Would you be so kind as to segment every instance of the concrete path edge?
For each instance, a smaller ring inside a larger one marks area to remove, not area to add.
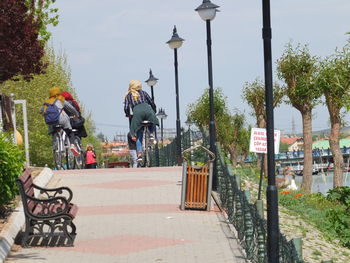
[[[7,223],[3,229],[0,233],[0,263],[3,263],[8,255],[14,242],[15,238],[24,225],[25,220],[22,203],[23,202],[19,202],[18,206],[14,210],[14,211],[10,216]],[[53,171],[48,168],[44,168],[38,176],[34,180],[35,184],[41,187],[45,187],[51,179],[53,175]]]

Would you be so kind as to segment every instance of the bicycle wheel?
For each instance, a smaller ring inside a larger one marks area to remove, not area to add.
[[[81,139],[79,137],[75,136],[74,143],[78,152],[79,152],[79,156],[75,156],[74,159],[74,169],[83,169],[84,163],[84,158],[83,151],[81,143]]]
[[[60,139],[60,135],[57,133],[56,132],[53,136],[53,155],[55,166],[58,170],[63,169],[63,168],[62,159],[63,161],[62,154],[61,143]]]
[[[150,167],[149,149],[149,134],[147,130],[147,128],[144,129],[143,144],[143,167]]]
[[[64,144],[65,152],[64,150],[65,156],[66,169],[74,169],[74,156],[70,149],[70,142],[68,137],[67,134],[64,134]]]

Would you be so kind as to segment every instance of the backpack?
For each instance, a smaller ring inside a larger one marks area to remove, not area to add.
[[[59,116],[60,116],[62,110],[59,109],[55,104],[57,100],[58,99],[56,99],[53,104],[45,103],[44,104],[46,107],[47,105],[46,111],[44,115],[45,120],[46,124],[51,125],[58,124],[59,120]]]

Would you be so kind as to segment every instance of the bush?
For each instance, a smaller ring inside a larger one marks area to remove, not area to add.
[[[0,133],[0,195],[0,207],[3,207],[13,200],[17,192],[17,186],[15,182],[16,180],[22,172],[24,167],[24,155],[23,151],[18,148],[15,144],[11,142],[11,137]]]

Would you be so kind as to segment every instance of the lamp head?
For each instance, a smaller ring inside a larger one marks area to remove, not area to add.
[[[153,76],[152,71],[150,68],[149,77],[146,81],[145,81],[149,87],[152,87],[156,85],[158,80],[157,78]]]
[[[217,14],[215,13],[220,11],[216,9],[220,7],[214,4],[209,0],[203,0],[203,2],[200,6],[195,9],[203,20],[205,21],[209,20],[210,21],[214,19],[216,15]]]
[[[156,116],[161,119],[166,119],[168,115],[166,114],[164,109],[160,108]]]
[[[184,39],[181,38],[177,33],[177,31],[176,26],[174,26],[172,38],[168,41],[166,42],[172,50],[173,49],[177,49],[181,47],[183,43]]]

